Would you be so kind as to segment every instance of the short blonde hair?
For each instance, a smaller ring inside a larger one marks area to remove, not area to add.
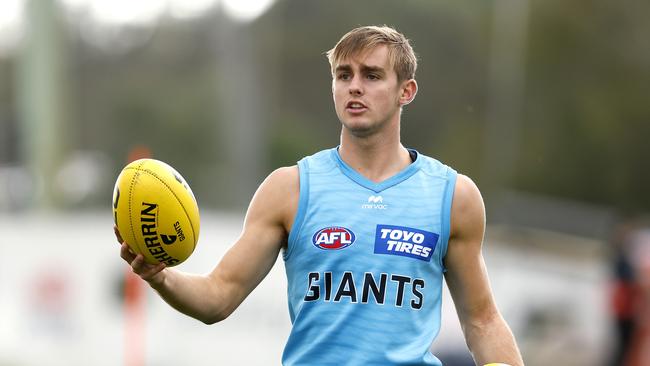
[[[365,26],[353,29],[342,37],[334,47],[325,53],[328,59],[333,73],[335,66],[342,60],[368,51],[380,45],[387,45],[391,64],[395,70],[399,81],[414,79],[417,66],[417,58],[407,38],[392,27],[385,26]]]

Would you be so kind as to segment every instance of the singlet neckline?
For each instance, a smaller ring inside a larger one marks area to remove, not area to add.
[[[367,178],[359,173],[347,164],[340,156],[338,147],[331,149],[332,157],[339,167],[344,175],[361,186],[378,193],[398,184],[409,178],[419,170],[423,160],[418,152],[413,149],[407,148],[412,161],[412,163],[394,175],[380,182],[375,182]]]

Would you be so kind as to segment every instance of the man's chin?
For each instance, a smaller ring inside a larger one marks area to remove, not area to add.
[[[370,123],[362,123],[355,122],[351,123],[343,123],[343,128],[349,132],[353,136],[360,138],[366,137],[371,135],[378,130],[378,126]]]
[[[352,135],[359,138],[366,137],[373,134],[386,127],[391,122],[388,120],[376,119],[366,113],[363,115],[355,116],[344,113],[341,114],[337,113],[339,120],[342,124],[344,129],[348,131]]]

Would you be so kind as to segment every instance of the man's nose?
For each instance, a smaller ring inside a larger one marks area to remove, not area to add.
[[[350,95],[359,96],[363,94],[363,89],[360,81],[359,78],[355,77],[350,81],[349,87],[349,91]]]

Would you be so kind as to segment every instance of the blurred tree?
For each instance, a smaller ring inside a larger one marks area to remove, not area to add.
[[[178,20],[163,17],[153,26],[131,26],[108,30],[104,47],[97,47],[80,28],[79,17],[71,18],[67,34],[73,46],[69,57],[72,95],[68,137],[73,149],[98,149],[113,157],[116,174],[132,145],[148,144],[155,156],[179,167],[205,205],[243,206],[248,198],[231,198],[232,183],[223,178],[236,168],[228,143],[238,137],[229,135],[257,127],[263,133],[260,165],[239,167],[253,171],[250,177],[262,177],[278,166],[292,164],[302,156],[336,144],[340,130],[331,99],[329,66],[324,54],[348,29],[365,24],[392,24],[411,39],[420,61],[417,77],[420,88],[416,100],[404,110],[403,126],[404,143],[453,166],[477,180],[481,187],[488,185],[483,172],[490,92],[490,62],[494,62],[494,1],[472,2],[413,0],[402,1],[380,0],[371,2],[280,0],[267,13],[250,24],[225,24],[217,8],[195,19]],[[650,25],[644,18],[650,10],[649,2],[529,0],[521,94],[515,97],[523,102],[519,120],[519,142],[511,178],[484,192],[490,201],[493,192],[514,190],[594,203],[627,210],[649,210],[650,171],[645,167],[650,147],[645,141],[650,134],[650,111],[645,100],[650,79],[650,51],[646,39]],[[234,106],[224,94],[231,90],[219,82],[242,78],[249,86],[238,88],[244,94],[251,84],[261,109],[255,114],[237,113],[258,120],[233,129],[222,108]],[[226,45],[221,36],[245,30],[250,43],[244,53],[255,70],[252,75],[241,75],[245,67],[229,67],[220,54],[237,44]],[[508,135],[495,134],[493,141],[507,143]],[[13,60],[0,60],[5,71]],[[4,117],[2,131],[12,131]],[[488,166],[495,165],[493,174],[499,174],[498,160]]]
[[[220,71],[215,66],[214,56],[215,36],[213,27],[207,18],[193,22],[173,22],[166,19],[156,26],[155,31],[138,46],[112,54],[88,44],[78,37],[76,47],[77,52],[76,77],[78,134],[77,149],[99,149],[106,152],[112,157],[116,174],[126,162],[127,154],[134,145],[145,145],[151,149],[154,157],[165,161],[176,167],[191,184],[197,195],[206,206],[214,205],[221,180],[217,179],[220,174],[215,167],[225,163],[223,157],[225,153],[215,137],[219,128],[215,103],[219,99],[217,80]],[[146,31],[138,28],[130,29],[122,29],[124,37]]]
[[[623,209],[648,210],[650,206],[650,195],[645,187],[650,186],[650,172],[643,167],[650,154],[650,145],[643,142],[650,133],[650,110],[645,106],[643,89],[650,85],[650,47],[640,39],[650,31],[649,24],[640,18],[650,10],[648,2],[628,2],[624,5],[600,0],[595,2],[578,2],[570,4],[560,1],[536,1],[532,10],[528,64],[527,106],[524,121],[525,126],[524,149],[519,157],[519,171],[517,188],[607,205]]]

